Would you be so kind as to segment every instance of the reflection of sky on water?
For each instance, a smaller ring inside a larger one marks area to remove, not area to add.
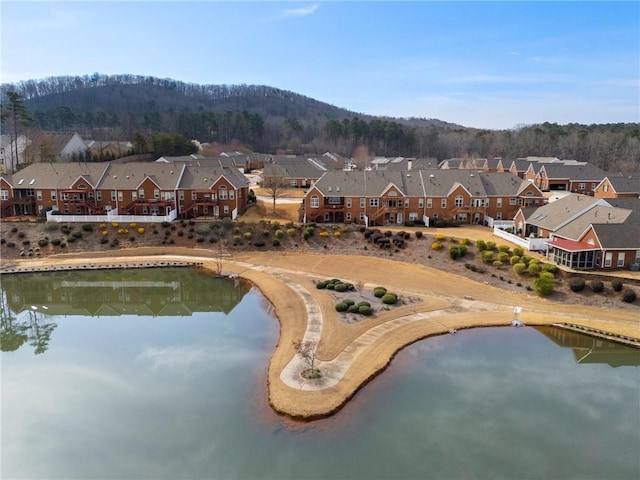
[[[420,342],[401,351],[387,372],[367,386],[336,417],[296,428],[262,409],[266,366],[277,340],[278,322],[262,313],[259,294],[247,294],[228,316],[220,312],[204,312],[185,317],[60,317],[48,351],[41,356],[26,347],[2,356],[2,476],[52,479],[367,478],[580,478],[639,478],[638,454],[640,442],[640,390],[638,367],[610,367],[604,364],[577,364],[570,348],[560,348],[531,328],[466,330]]]

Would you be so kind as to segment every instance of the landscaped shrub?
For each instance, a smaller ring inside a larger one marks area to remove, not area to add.
[[[557,265],[553,264],[545,263],[541,263],[543,264],[540,264],[542,272],[543,271],[547,271],[551,273],[556,274],[557,273],[559,269]]]
[[[590,283],[590,287],[592,291],[596,293],[600,293],[604,291],[604,284],[602,281],[598,280],[592,280]]]
[[[232,238],[235,244],[241,243],[241,241],[242,237],[239,235],[233,235]]]
[[[526,255],[522,255],[521,258],[522,263],[525,263],[527,266],[533,258],[530,256]]]
[[[398,300],[397,295],[393,293],[386,293],[381,299],[381,300],[384,304],[391,305],[396,304]]]
[[[450,247],[449,248],[449,255],[452,260],[457,260],[455,259],[459,258],[460,254],[458,246],[452,246]]]
[[[282,238],[284,234],[285,233],[281,230],[280,229],[276,230],[274,234],[276,238]]]
[[[460,244],[458,247],[459,251],[460,257],[463,257],[467,254],[468,250],[468,249],[467,245]]]
[[[346,310],[350,313],[359,313],[359,309],[358,305],[354,305],[356,304],[348,306],[348,310]]]
[[[520,263],[515,263],[513,266],[513,270],[516,274],[521,276],[524,275],[525,272],[527,268],[526,264],[519,262]]]
[[[434,250],[440,250],[443,248],[443,244],[439,242],[436,241],[431,244],[431,249]]]
[[[93,225],[91,224],[83,224],[82,227],[83,230],[88,232],[92,232],[93,230]]]
[[[569,280],[569,288],[574,292],[578,292],[582,291],[585,287],[586,283],[584,279],[580,278],[573,278]]]
[[[356,304],[357,307],[366,306],[371,306],[370,302],[366,301],[361,301]]]
[[[273,238],[272,241],[272,246],[277,247],[281,246],[280,245],[280,240],[277,238]]]
[[[51,240],[51,244],[55,246],[59,246],[61,243],[62,242],[61,239],[57,238]]]
[[[164,222],[161,222],[161,226],[164,228],[168,228],[170,226],[170,222],[166,221],[162,221]]]
[[[434,236],[434,240],[437,242],[441,242],[445,240],[445,235],[441,234],[437,234]]]
[[[469,246],[467,245],[471,244],[471,240],[468,238],[464,238],[460,240],[460,244],[462,245]]]
[[[538,277],[534,282],[534,287],[536,292],[539,296],[544,297],[548,296],[552,294],[554,290],[554,280],[542,277]]]
[[[349,306],[343,302],[340,302],[335,305],[335,310],[339,312],[344,312],[348,310]]]
[[[621,297],[623,301],[627,303],[631,303],[635,301],[637,296],[634,290],[627,288],[622,291],[622,295]]]
[[[327,283],[329,283],[325,281],[321,281],[316,283],[316,288],[319,289],[325,289],[327,287]]]
[[[256,247],[264,247],[265,245],[265,241],[261,240],[254,242],[253,246],[254,245]]]
[[[507,253],[510,251],[510,247],[507,245],[498,245],[497,250],[498,248],[498,252],[503,253]]]
[[[506,263],[509,259],[509,255],[507,252],[501,251],[498,254],[498,260],[504,263],[505,261]]]
[[[338,283],[336,284],[335,285],[334,290],[338,292],[343,292],[347,291],[348,288],[346,284],[342,283]]]
[[[40,247],[44,247],[48,245],[49,244],[49,240],[45,238],[38,240],[38,244]]]
[[[495,250],[496,248],[496,243],[492,241],[488,241],[486,244],[487,248],[487,250]]]
[[[374,312],[374,310],[369,306],[364,305],[359,307],[358,308],[358,313],[363,314],[361,315],[369,316],[373,314]]]
[[[293,236],[296,232],[297,231],[293,228],[289,228],[288,230],[287,228],[287,233],[289,236]]]
[[[350,306],[355,304],[355,301],[351,299],[347,298],[342,300],[342,303],[344,303],[348,306]]]
[[[535,262],[530,262],[527,267],[527,271],[530,275],[534,276],[536,275],[540,272],[540,268],[539,263]]]
[[[108,238],[104,237],[103,236],[100,240],[101,245],[102,244],[105,244],[109,242]]]
[[[524,254],[524,250],[520,247],[514,247],[513,252],[514,255],[521,256]]]
[[[503,266],[503,262],[499,260],[494,260],[492,264],[494,267],[499,268]]]
[[[418,239],[422,238],[423,234],[423,232],[421,231],[416,231],[415,233],[415,237]]]
[[[243,233],[243,237],[247,240],[250,240],[252,237],[252,232],[250,231],[248,231]]]
[[[138,227],[137,232],[141,235],[145,233],[145,228],[143,227]]]
[[[471,263],[465,263],[465,268],[466,268],[472,271],[477,271],[477,266],[475,264]]]
[[[16,244],[13,242],[8,242],[7,241],[6,246],[10,248],[15,248]]]
[[[539,275],[540,278],[547,278],[552,280],[555,278],[553,273],[546,271],[541,271]]]
[[[476,246],[478,250],[482,252],[483,251],[487,249],[487,246],[485,241],[483,240],[477,240],[476,242]]]
[[[611,281],[611,284],[612,288],[615,292],[619,292],[622,291],[624,285],[622,281],[623,280],[615,279]]]
[[[387,293],[387,289],[384,287],[375,287],[373,291],[375,296],[378,298],[380,298],[382,297]]]
[[[489,264],[493,263],[494,258],[494,254],[493,250],[491,250],[487,249],[487,250],[482,251],[481,257],[483,262]]]
[[[520,263],[520,256],[514,255],[511,257],[510,257],[509,261],[511,265],[515,265],[516,263]]]
[[[324,238],[329,237],[330,233],[325,230],[324,230],[319,233],[320,238],[321,237]]]
[[[49,232],[57,231],[59,228],[59,224],[58,224],[54,222],[49,222],[45,225],[45,229],[48,233]]]

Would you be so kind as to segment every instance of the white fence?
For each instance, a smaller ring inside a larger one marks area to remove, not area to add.
[[[547,251],[547,246],[546,242],[550,239],[534,238],[523,238],[511,233],[505,231],[494,225],[493,233],[497,236],[517,245],[529,251]]]
[[[117,210],[113,209],[103,215],[76,215],[54,214],[50,211],[46,212],[47,221],[62,223],[81,223],[104,222],[133,223],[161,223],[165,221],[170,222],[177,218],[177,210],[171,210],[168,215],[161,216],[159,215],[117,215]]]
[[[515,224],[516,223],[512,220],[498,220],[493,218],[489,216],[485,216],[486,225],[491,228],[513,228]]]

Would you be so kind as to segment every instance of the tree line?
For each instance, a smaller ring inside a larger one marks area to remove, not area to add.
[[[358,148],[366,148],[371,155],[445,159],[465,156],[514,158],[530,156],[548,156],[590,162],[608,171],[629,173],[640,170],[640,123],[628,123],[584,125],[547,123],[521,126],[506,130],[473,129],[434,120],[382,118],[356,114],[303,96],[269,87],[246,85],[196,85],[144,76],[95,74],[81,77],[59,77],[21,82],[11,91],[5,84],[2,90],[3,131],[15,135],[30,124],[47,131],[77,131],[84,139],[132,141],[136,144],[135,153],[150,152],[157,153],[156,145],[168,146],[171,142],[153,140],[154,134],[175,135],[200,142],[243,145],[249,150],[266,153],[320,154],[331,151],[350,158]],[[167,150],[181,151],[185,143],[174,138],[174,145],[181,145]],[[146,138],[145,142],[134,142],[135,138]]]

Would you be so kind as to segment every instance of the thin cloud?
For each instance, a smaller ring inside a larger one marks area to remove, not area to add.
[[[294,9],[289,9],[284,11],[284,16],[289,17],[298,17],[310,15],[314,13],[318,10],[319,7],[316,3],[307,7],[303,7]]]

